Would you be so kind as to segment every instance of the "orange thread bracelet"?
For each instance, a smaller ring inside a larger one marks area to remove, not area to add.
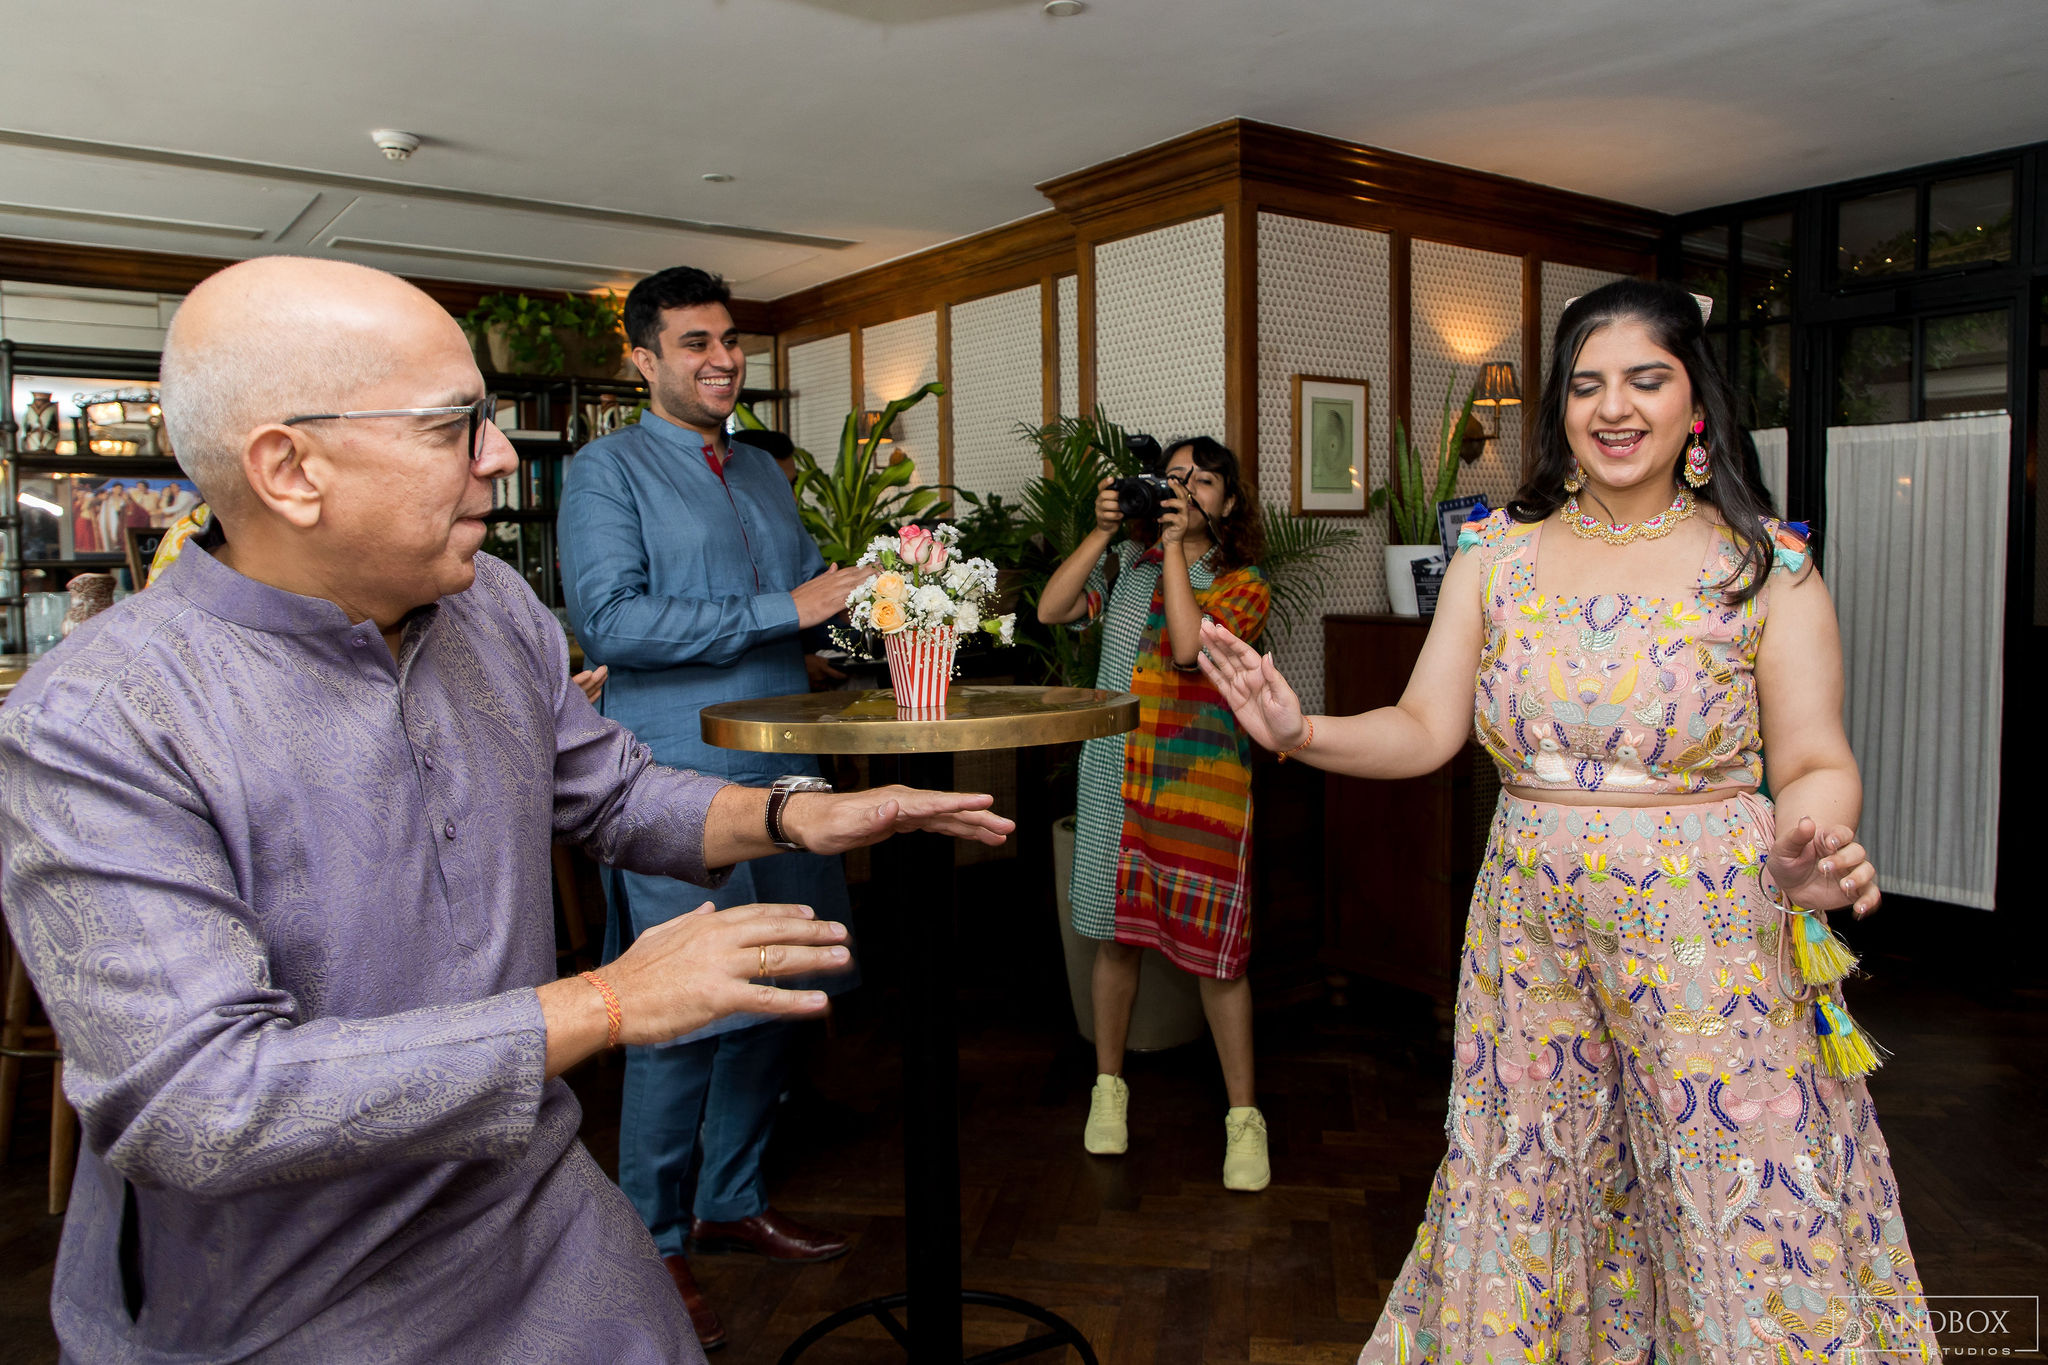
[[[607,1020],[607,1036],[605,1045],[608,1050],[617,1047],[620,1042],[622,1023],[622,1011],[616,995],[610,985],[592,971],[584,971],[579,974],[595,987],[603,999]]]
[[[1314,737],[1313,717],[1304,717],[1307,728],[1307,735],[1301,743],[1278,754],[1279,761],[1284,762],[1292,755],[1306,749],[1312,744]]]

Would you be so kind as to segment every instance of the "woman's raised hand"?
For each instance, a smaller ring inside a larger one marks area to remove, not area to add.
[[[1857,919],[1874,912],[1881,900],[1875,869],[1850,829],[1842,825],[1824,829],[1808,816],[1789,829],[1779,831],[1768,856],[1768,869],[1781,892],[1795,905],[1808,910],[1832,909],[1854,904]]]
[[[1121,511],[1119,495],[1112,490],[1114,477],[1104,477],[1098,485],[1098,497],[1095,505],[1096,529],[1112,536],[1119,530],[1124,519]]]
[[[1203,619],[1198,664],[1229,705],[1248,735],[1267,749],[1278,752],[1298,747],[1308,731],[1298,697],[1269,656],[1263,655],[1212,619]]]

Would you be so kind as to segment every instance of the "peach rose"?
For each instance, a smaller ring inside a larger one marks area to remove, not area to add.
[[[904,609],[900,602],[888,598],[878,597],[872,608],[872,618],[875,629],[885,634],[892,634],[902,630],[906,623],[906,617]]]
[[[901,574],[892,571],[882,573],[876,576],[872,583],[872,588],[875,598],[901,602],[907,593],[907,585]]]

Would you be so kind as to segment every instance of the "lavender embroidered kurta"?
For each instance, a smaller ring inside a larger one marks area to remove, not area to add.
[[[66,1049],[65,1081],[86,1139],[55,1275],[52,1316],[68,1356],[98,1362],[702,1361],[678,1297],[637,1216],[576,1139],[581,1111],[564,1082],[544,1080],[545,1026],[534,988],[555,976],[549,841],[559,832],[604,862],[703,883],[702,826],[719,780],[664,768],[570,684],[562,632],[512,569],[479,554],[475,586],[413,614],[396,664],[372,624],[351,625],[337,606],[258,584],[191,546],[155,585],[89,622],[29,673],[0,712],[0,903]]]

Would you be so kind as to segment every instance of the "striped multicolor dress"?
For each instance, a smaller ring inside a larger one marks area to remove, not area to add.
[[[1250,745],[1218,693],[1200,672],[1175,665],[1167,636],[1159,555],[1125,541],[1114,546],[1121,570],[1112,592],[1100,564],[1089,578],[1089,619],[1102,618],[1103,637],[1097,686],[1136,694],[1140,701],[1139,728],[1128,734],[1087,742],[1082,753],[1075,861],[1071,882],[1074,927],[1083,936],[1158,949],[1177,966],[1196,975],[1232,980],[1244,974],[1249,952]],[[1203,612],[1245,640],[1255,639],[1263,628],[1269,600],[1268,585],[1255,565],[1216,574],[1210,567],[1213,549],[1189,568],[1190,583]]]

